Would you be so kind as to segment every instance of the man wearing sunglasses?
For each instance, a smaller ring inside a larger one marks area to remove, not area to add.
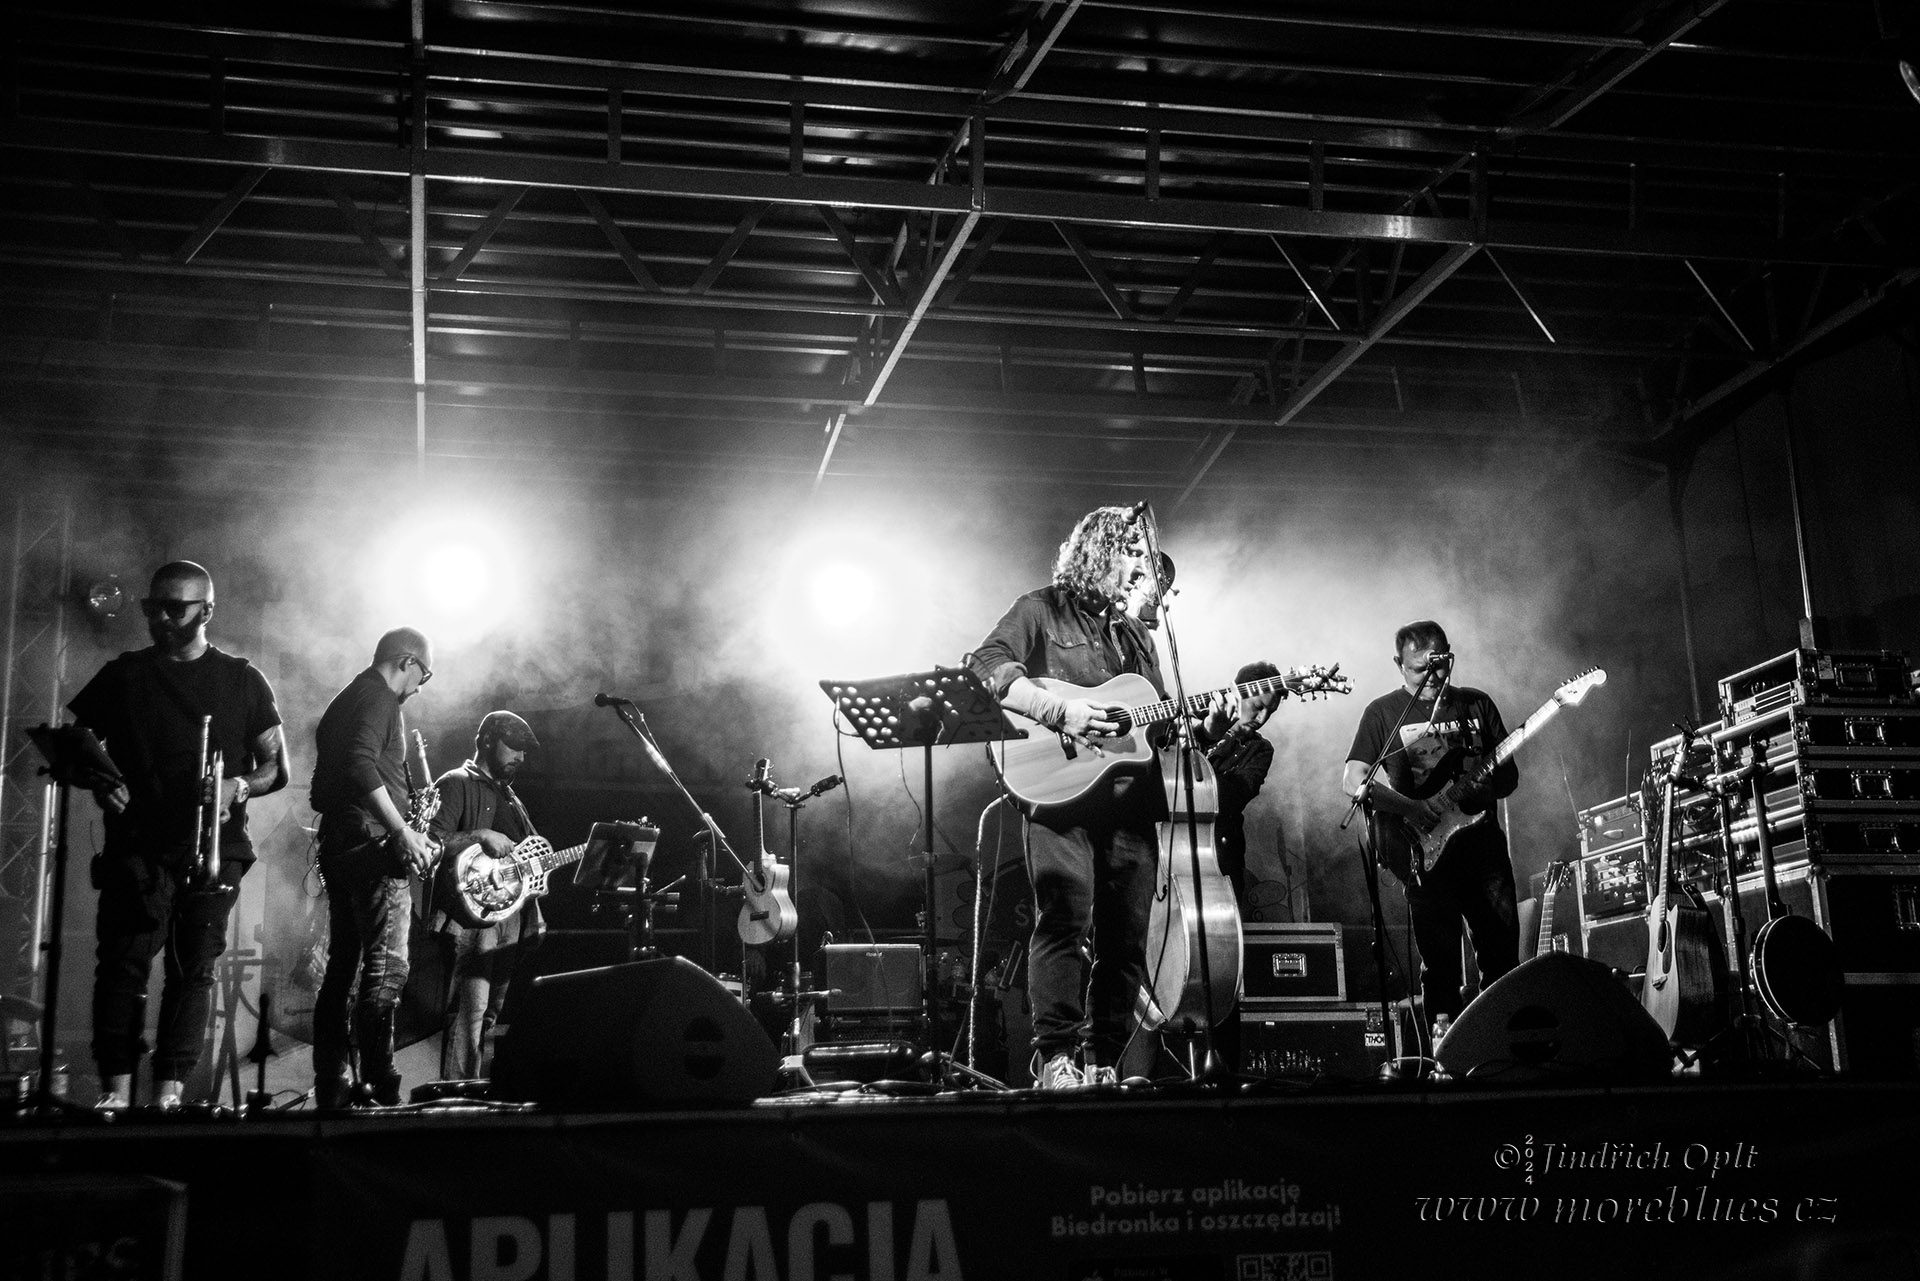
[[[430,873],[438,848],[404,819],[410,792],[406,769],[406,726],[400,707],[433,677],[431,642],[418,630],[400,627],[379,640],[371,664],[331,701],[318,726],[311,803],[320,816],[319,867],[328,892],[329,958],[314,1010],[315,1104],[322,1109],[341,1109],[350,1103],[349,1040],[358,1050],[363,1101],[389,1106],[399,1102],[400,1077],[393,1064],[396,1011],[409,972],[410,876]]]
[[[105,842],[90,871],[99,895],[92,1051],[101,1076],[100,1110],[124,1109],[133,1099],[133,1075],[142,1054],[149,972],[154,955],[164,953],[164,977],[152,1065],[155,1105],[170,1111],[181,1106],[184,1082],[197,1062],[209,1013],[215,964],[225,947],[228,919],[240,880],[255,858],[245,823],[248,798],[277,791],[288,779],[288,760],[274,692],[258,668],[211,645],[206,632],[215,608],[214,584],[206,568],[180,560],[159,568],[141,605],[153,645],[110,660],[68,705],[78,721],[101,737],[126,782],[95,796],[105,814]],[[221,869],[219,886],[193,886],[195,817],[211,802],[200,731],[209,716],[209,746],[223,757],[218,802]]]

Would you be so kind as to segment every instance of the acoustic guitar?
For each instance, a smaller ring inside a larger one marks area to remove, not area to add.
[[[1714,933],[1710,913],[1690,886],[1683,891],[1674,882],[1672,861],[1674,793],[1685,756],[1684,744],[1665,771],[1657,867],[1648,885],[1649,903],[1646,912],[1649,944],[1641,996],[1642,1004],[1674,1045],[1698,1046],[1721,1028],[1725,985],[1725,960]]]
[[[756,794],[754,801],[756,824],[757,856],[742,864],[744,901],[737,919],[737,930],[744,943],[757,946],[791,938],[797,930],[798,912],[790,893],[791,869],[779,863],[767,848],[765,842],[763,796]]]
[[[1149,741],[1146,729],[1173,720],[1183,712],[1183,704],[1159,696],[1146,677],[1128,672],[1092,688],[1050,678],[1033,678],[1036,685],[1064,699],[1083,699],[1105,707],[1120,720],[1120,732],[1107,738],[1084,738],[1049,729],[1033,719],[1008,710],[1007,717],[1027,735],[1005,741],[1000,782],[1019,807],[1029,815],[1072,806],[1116,774],[1144,773],[1155,757],[1156,747]],[[1351,682],[1334,667],[1302,667],[1185,699],[1184,714],[1201,717],[1214,699],[1224,694],[1234,701],[1276,692],[1303,697],[1350,693]]]
[[[591,840],[556,851],[543,836],[532,835],[519,842],[506,857],[491,857],[477,841],[442,860],[437,870],[436,900],[445,903],[450,914],[469,928],[485,928],[508,918],[530,899],[547,894],[549,875],[556,869],[582,860],[594,839],[603,837],[620,844],[649,844],[659,841],[659,830],[644,819],[637,822],[597,823]]]

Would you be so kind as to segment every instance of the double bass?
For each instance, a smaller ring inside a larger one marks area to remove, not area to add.
[[[1189,1034],[1204,1031],[1209,1013],[1216,1022],[1231,1013],[1240,995],[1243,933],[1232,885],[1220,868],[1214,840],[1214,819],[1218,812],[1216,777],[1204,753],[1177,745],[1160,753],[1170,815],[1160,826],[1159,857],[1145,955],[1146,978],[1136,998],[1136,1014],[1143,1028]],[[1192,789],[1187,788],[1183,765],[1192,771]]]

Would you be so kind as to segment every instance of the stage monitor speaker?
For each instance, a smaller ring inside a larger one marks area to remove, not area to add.
[[[1550,953],[1524,963],[1484,990],[1453,1023],[1436,1054],[1441,1064],[1452,1076],[1478,1082],[1561,1081],[1572,1079],[1653,1080],[1669,1076],[1672,1060],[1668,1040],[1658,1025],[1607,966],[1565,953]]]
[[[773,1089],[780,1058],[774,1046],[749,1012],[717,979],[683,958],[671,957],[536,978],[497,1048],[492,1078],[495,1097],[560,1107],[613,1108],[633,1106],[745,1104]]]

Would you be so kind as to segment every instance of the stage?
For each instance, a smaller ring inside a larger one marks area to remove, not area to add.
[[[321,1118],[296,1111],[252,1119],[130,1117],[13,1121],[0,1128],[3,1277],[349,1277],[425,1281],[722,1281],[1082,1281],[1234,1281],[1374,1277],[1900,1278],[1920,1275],[1911,1175],[1897,1173],[1920,1137],[1920,1084],[1834,1080],[1684,1082],[1645,1088],[1472,1088],[1443,1083],[1231,1091],[1185,1087],[1043,1095],[1031,1092],[809,1094],[724,1110],[551,1114],[440,1104]]]

